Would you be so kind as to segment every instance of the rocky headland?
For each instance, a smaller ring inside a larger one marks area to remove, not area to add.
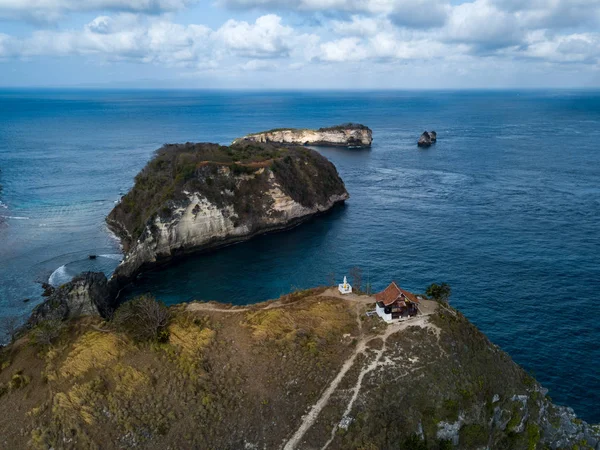
[[[141,271],[167,262],[176,257],[245,240],[259,234],[289,228],[348,199],[349,195],[334,165],[315,151],[301,147],[276,145],[244,141],[229,147],[212,144],[195,144],[167,145],[157,151],[156,155],[136,177],[134,186],[107,217],[108,226],[121,238],[125,257],[110,281],[120,285]]]
[[[304,145],[325,146],[358,147],[370,147],[373,141],[372,134],[372,130],[364,125],[349,123],[332,127],[316,129],[299,129],[289,128],[275,129],[267,131],[251,134],[235,140],[234,143],[246,141],[265,143],[278,143]]]
[[[110,317],[116,306],[113,293],[110,288],[106,276],[102,273],[85,272],[77,276],[69,282],[56,288],[47,286],[45,290],[45,301],[34,308],[28,321],[23,329],[30,329],[45,321],[63,321],[84,316],[91,316]]]
[[[40,322],[17,341],[0,350],[0,408],[7,413],[0,423],[1,448],[64,449],[93,448],[113,449],[128,448],[160,449],[169,448],[268,449],[518,449],[600,449],[600,429],[577,418],[571,409],[553,404],[544,388],[457,311],[446,304],[423,299],[419,316],[389,325],[365,313],[374,308],[373,297],[358,295],[340,296],[337,290],[322,288],[288,294],[278,300],[244,307],[207,303],[192,303],[168,308],[147,297],[121,305],[110,321],[94,316]]]
[[[435,143],[437,139],[437,134],[434,130],[429,132],[425,131],[426,132],[423,132],[418,141],[418,146],[421,147],[428,147]]]

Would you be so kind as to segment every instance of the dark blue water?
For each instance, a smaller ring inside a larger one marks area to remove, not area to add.
[[[252,93],[237,92],[1,91],[0,96],[0,222],[0,312],[4,317],[26,315],[34,304],[21,301],[40,295],[39,280],[65,281],[71,274],[87,269],[111,271],[118,259],[119,246],[106,230],[103,219],[157,147],[166,142],[207,141],[226,143],[245,133],[282,126],[317,127],[350,121],[364,122],[374,130],[373,150],[318,149],[337,165],[351,195],[347,205],[291,231],[268,236],[184,261],[168,270],[142,278],[136,292],[151,291],[169,304],[199,298],[242,304],[272,298],[291,290],[325,283],[333,272],[339,280],[352,266],[360,266],[375,288],[382,288],[393,278],[406,288],[420,293],[431,282],[447,281],[453,288],[452,301],[495,342],[546,385],[555,401],[574,407],[577,413],[589,421],[600,422],[600,233],[600,93],[583,91],[494,92]],[[418,150],[414,142],[425,128],[438,131],[438,143],[428,150]],[[89,254],[105,255],[94,261],[87,260]]]

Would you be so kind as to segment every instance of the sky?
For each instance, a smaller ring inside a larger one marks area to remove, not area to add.
[[[600,88],[600,0],[142,0],[0,0],[0,87],[210,88],[265,89],[440,89],[471,88]]]

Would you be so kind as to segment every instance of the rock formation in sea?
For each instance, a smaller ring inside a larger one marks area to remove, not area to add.
[[[372,130],[363,125],[359,124],[348,123],[332,127],[316,129],[299,129],[289,128],[277,129],[251,134],[235,140],[234,144],[243,141],[248,141],[266,143],[279,143],[305,145],[324,146],[361,147],[370,147],[373,141],[372,134]]]
[[[123,262],[116,269],[113,280],[118,285],[136,275],[139,271],[168,262],[172,258],[245,240],[259,234],[291,227],[346,200],[349,195],[334,165],[315,151],[302,147],[289,147],[245,141],[228,147],[212,144],[195,144],[167,145],[157,151],[156,155],[136,177],[134,187],[111,212],[107,218],[108,225],[121,239],[125,255]]]
[[[136,448],[151,449],[340,449],[492,449],[497,450],[600,449],[600,428],[579,419],[570,408],[554,404],[543,387],[455,309],[427,300],[420,301],[421,315],[389,325],[365,312],[372,310],[373,299],[365,296],[340,296],[337,289],[320,288],[289,294],[276,301],[241,308],[201,302],[167,308],[145,297],[133,310],[131,303],[123,305],[110,322],[95,316],[42,324],[0,351],[0,410],[7,412],[0,422],[1,448],[109,449]],[[140,330],[159,331],[140,339]]]
[[[428,147],[435,143],[437,139],[437,135],[435,131],[429,131],[431,132],[424,131],[426,132],[423,132],[418,141],[418,146],[421,147]]]
[[[47,298],[33,310],[26,327],[30,328],[45,320],[65,320],[90,315],[94,316],[109,317],[113,310],[113,296],[109,288],[106,276],[102,273],[85,272],[79,275],[69,282],[55,289],[47,289],[45,293]]]

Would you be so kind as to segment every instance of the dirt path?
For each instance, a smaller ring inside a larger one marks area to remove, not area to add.
[[[281,308],[290,305],[290,303],[272,303],[262,308],[241,307],[237,307],[225,308],[217,306],[211,303],[191,303],[186,306],[186,310],[191,311],[205,311],[225,313],[233,313],[253,311],[262,311],[277,308]]]
[[[296,449],[304,435],[316,421],[320,413],[328,403],[331,396],[337,388],[348,371],[354,363],[358,355],[365,352],[368,343],[373,340],[381,338],[383,342],[381,350],[376,351],[376,356],[373,362],[361,370],[357,383],[354,388],[353,395],[348,404],[344,415],[348,415],[359,393],[362,386],[362,382],[366,374],[377,368],[384,353],[386,342],[391,335],[401,331],[411,326],[418,326],[423,327],[427,326],[427,315],[423,315],[412,319],[390,324],[383,334],[366,338],[362,336],[357,345],[355,350],[352,354],[345,362],[337,375],[310,410],[303,418],[299,428],[285,445],[282,450],[292,450]],[[335,426],[332,432],[332,438],[324,445],[323,450],[332,442],[338,426]]]
[[[357,356],[365,350],[367,342],[363,341],[358,343],[357,347],[351,356],[346,361],[335,378],[330,384],[317,402],[306,415],[302,418],[302,422],[299,428],[289,441],[284,445],[284,450],[291,450],[295,449],[301,439],[309,428],[313,425],[322,409],[326,406],[332,394],[338,386],[345,375],[352,366]]]

